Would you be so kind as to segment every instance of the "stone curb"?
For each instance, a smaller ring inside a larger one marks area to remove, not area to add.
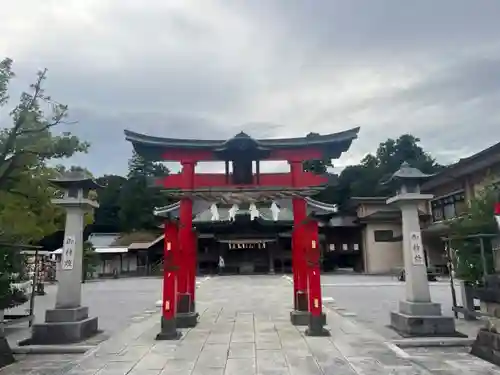
[[[406,339],[392,340],[391,343],[401,348],[407,348],[430,347],[460,347],[471,346],[474,342],[476,338],[412,338],[410,339]]]
[[[65,345],[30,345],[28,346],[20,346],[12,347],[11,349],[14,354],[83,354],[90,350],[95,348],[95,346],[85,345],[78,345],[73,346]]]

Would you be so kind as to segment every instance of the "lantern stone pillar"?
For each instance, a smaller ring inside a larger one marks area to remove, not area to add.
[[[391,313],[391,327],[403,336],[456,336],[454,317],[442,316],[441,305],[431,301],[430,289],[427,277],[427,269],[421,235],[419,216],[419,205],[431,199],[432,195],[420,193],[420,183],[430,177],[419,170],[411,167],[408,163],[403,163],[400,168],[387,182],[395,185],[397,189],[397,195],[388,199],[387,204],[396,206],[400,208],[402,215],[403,254],[405,270],[406,299],[399,302],[399,311]]]
[[[88,307],[81,306],[81,286],[82,278],[83,246],[84,214],[100,206],[95,200],[89,199],[89,192],[100,186],[88,175],[84,171],[67,172],[59,178],[48,180],[54,185],[61,190],[62,197],[52,200],[53,203],[66,209],[66,218],[63,247],[60,267],[58,271],[58,285],[54,309],[46,310],[44,323],[34,324],[32,328],[32,336],[29,340],[29,344],[62,344],[81,341],[97,333],[98,329],[98,317],[89,317]]]

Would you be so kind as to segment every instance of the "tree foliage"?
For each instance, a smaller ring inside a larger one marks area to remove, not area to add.
[[[82,271],[82,282],[85,282],[89,275],[93,274],[99,262],[99,257],[94,248],[91,242],[87,241],[83,243]]]
[[[401,164],[406,161],[412,166],[419,169],[425,173],[434,173],[443,168],[419,145],[420,139],[410,134],[405,134],[396,139],[389,139],[379,145],[375,153],[366,155],[361,161],[360,164],[346,167],[339,175],[338,183],[335,187],[327,188],[316,198],[325,201],[342,205],[348,201],[350,197],[387,196],[393,193],[390,186],[382,185],[380,182],[386,179],[400,168]]]
[[[46,94],[43,85],[47,77],[47,70],[39,71],[33,84],[20,96],[19,101],[8,110],[9,116],[1,116],[0,133],[0,242],[12,244],[25,244],[35,242],[58,227],[57,217],[61,212],[50,202],[57,190],[49,185],[48,179],[54,176],[54,169],[47,166],[47,162],[51,160],[70,157],[78,152],[86,152],[90,145],[68,132],[54,133],[54,131],[68,124],[66,120],[68,112],[67,106],[59,103]],[[19,262],[16,252],[12,247],[2,246],[0,250],[0,308],[6,308],[16,295],[11,287],[12,278],[19,266]],[[4,109],[10,104],[9,85],[15,77],[12,67],[13,63],[11,59],[0,60],[0,109]]]
[[[120,219],[119,215],[120,211],[120,196],[123,188],[128,180],[124,177],[115,175],[107,175],[96,179],[96,183],[104,187],[98,190],[99,202],[99,208],[96,209],[94,213],[94,225],[99,226],[113,228],[117,231],[121,231]]]
[[[154,208],[165,204],[166,200],[160,191],[150,186],[151,178],[166,176],[169,171],[163,164],[152,162],[142,157],[135,152],[129,162],[129,170],[126,183],[123,185],[119,199],[120,210],[118,215],[122,229],[127,232],[144,229],[157,229],[158,220],[153,215]]]
[[[61,134],[53,134],[52,132],[56,126],[66,124],[65,120],[68,113],[68,106],[58,103],[46,94],[43,85],[47,77],[47,69],[39,72],[35,81],[30,87],[30,91],[22,93],[18,104],[11,109],[10,114],[11,125],[4,124],[0,125],[0,190],[7,191],[13,186],[17,185],[18,181],[24,177],[30,177],[33,169],[42,166],[48,160],[69,157],[78,152],[86,152],[90,144],[79,140],[68,131]],[[15,76],[12,67],[12,59],[5,59],[0,62],[0,107],[5,107],[9,102],[8,90],[10,82]]]
[[[481,283],[484,274],[479,237],[483,237],[484,250],[487,272],[490,273],[494,270],[494,262],[492,250],[491,235],[498,235],[498,226],[495,219],[494,212],[494,205],[498,202],[499,194],[499,189],[490,183],[486,183],[484,188],[472,199],[464,214],[457,218],[447,221],[450,227],[451,249],[454,251],[455,269],[457,277],[473,285]]]

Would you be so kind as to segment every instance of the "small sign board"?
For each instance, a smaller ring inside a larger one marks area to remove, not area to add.
[[[62,270],[72,270],[74,266],[74,262],[76,246],[76,241],[74,236],[66,236],[64,240],[63,250],[61,260],[61,266]]]
[[[412,259],[412,264],[415,265],[425,265],[425,257],[423,249],[422,241],[420,232],[410,232],[410,247]]]

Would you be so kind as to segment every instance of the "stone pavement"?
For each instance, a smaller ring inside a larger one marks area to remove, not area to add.
[[[500,374],[494,366],[463,353],[459,363],[445,360],[447,355],[436,357],[437,353],[416,352],[408,353],[392,346],[376,333],[363,327],[350,318],[342,317],[334,312],[328,312],[328,323],[332,333],[332,337],[305,337],[302,328],[293,327],[289,321],[293,289],[287,279],[279,276],[233,276],[229,277],[216,277],[204,282],[197,292],[197,308],[201,315],[199,324],[193,329],[183,331],[184,335],[181,341],[155,341],[154,337],[159,330],[159,312],[132,324],[72,363],[46,360],[42,365],[32,360],[29,366],[20,363],[0,371],[0,375],[18,375],[22,374],[93,375],[210,375],[214,374],[310,375],[317,374],[352,375],[388,374],[399,375],[431,375]]]
[[[323,296],[334,298],[335,304],[331,307],[336,309],[340,315],[347,315],[355,317],[356,321],[377,332],[389,340],[402,338],[393,330],[388,328],[390,321],[390,312],[398,310],[399,301],[405,299],[405,284],[389,276],[377,276],[354,274],[350,275],[332,274],[322,275]],[[432,300],[441,304],[443,315],[453,316],[451,292],[449,282],[444,280],[439,282],[430,282],[430,288]],[[482,323],[466,322],[462,319],[456,321],[458,330],[475,338],[478,328]],[[455,288],[459,305],[461,304],[460,291],[458,285]]]

